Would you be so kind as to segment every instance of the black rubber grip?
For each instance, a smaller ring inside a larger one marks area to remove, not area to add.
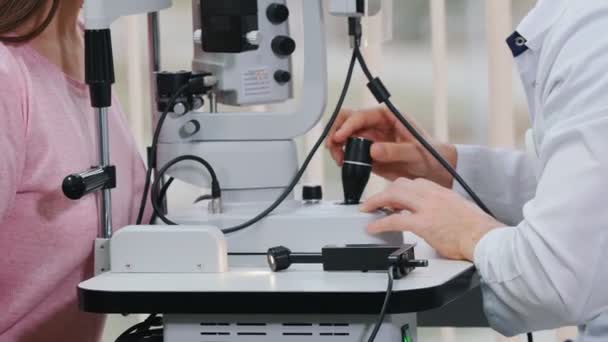
[[[115,82],[114,66],[112,46],[111,32],[108,28],[101,30],[85,30],[85,78],[86,82],[89,86],[92,106],[96,108],[103,108],[110,107],[112,103],[111,87]]]

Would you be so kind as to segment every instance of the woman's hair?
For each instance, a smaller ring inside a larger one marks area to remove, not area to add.
[[[13,43],[21,43],[26,42],[40,35],[47,27],[55,16],[58,7],[61,0],[0,0],[0,42]],[[24,25],[29,23],[34,18],[43,15],[47,8],[49,1],[52,5],[45,18],[38,24],[27,32],[17,35],[13,33]]]

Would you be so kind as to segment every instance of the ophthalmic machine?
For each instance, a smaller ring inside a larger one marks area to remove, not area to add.
[[[379,12],[380,0],[287,0],[192,0],[194,58],[191,71],[166,72],[160,70],[159,11],[171,7],[172,0],[85,0],[86,79],[99,122],[100,166],[65,178],[63,185],[65,195],[75,200],[92,193],[100,193],[102,228],[94,245],[95,277],[78,285],[80,309],[94,313],[151,314],[149,318],[125,332],[118,341],[163,340],[168,342],[343,341],[417,341],[416,313],[444,306],[478,285],[473,264],[440,259],[426,243],[411,234],[391,233],[375,236],[365,233],[367,224],[391,212],[361,213],[357,205],[371,173],[370,142],[355,136],[348,141],[342,173],[344,199],[325,202],[320,186],[303,186],[301,199],[293,193],[310,160],[320,146],[344,101],[357,61],[368,77],[370,90],[379,102],[392,106],[389,92],[379,79],[372,76],[361,53],[362,31],[361,18]],[[113,232],[111,218],[111,189],[116,186],[116,174],[110,159],[106,119],[114,76],[110,24],[118,17],[148,12],[155,133],[149,150],[146,189],[137,224]],[[307,133],[326,111],[327,75],[324,12],[345,18],[353,51],[351,61],[345,60],[345,82],[341,95],[323,135],[303,162],[299,163],[294,139]],[[189,209],[166,212],[165,195],[174,178],[212,191]],[[301,15],[303,37],[297,42],[290,34],[290,18]],[[290,111],[252,111],[249,106],[278,104],[290,101]],[[298,50],[302,51],[303,71],[301,78],[294,76],[291,56]],[[156,221],[143,224],[143,209],[150,202],[154,208]],[[295,83],[301,87],[301,94],[293,100]],[[289,11],[295,1],[301,10]]]

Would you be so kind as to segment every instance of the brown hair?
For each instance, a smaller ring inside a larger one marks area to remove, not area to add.
[[[0,41],[8,43],[21,43],[26,42],[40,35],[48,26],[56,14],[60,0],[6,0],[0,0]],[[43,21],[33,28],[26,32],[20,35],[13,35],[14,32],[35,17],[43,14],[47,7],[49,1],[53,4]]]

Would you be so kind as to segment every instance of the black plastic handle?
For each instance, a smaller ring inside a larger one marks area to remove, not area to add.
[[[62,187],[63,192],[66,197],[73,200],[78,200],[91,193],[104,189],[115,187],[115,168],[111,166],[104,168],[99,167],[91,169],[78,174],[73,174],[66,177],[63,182]]]

